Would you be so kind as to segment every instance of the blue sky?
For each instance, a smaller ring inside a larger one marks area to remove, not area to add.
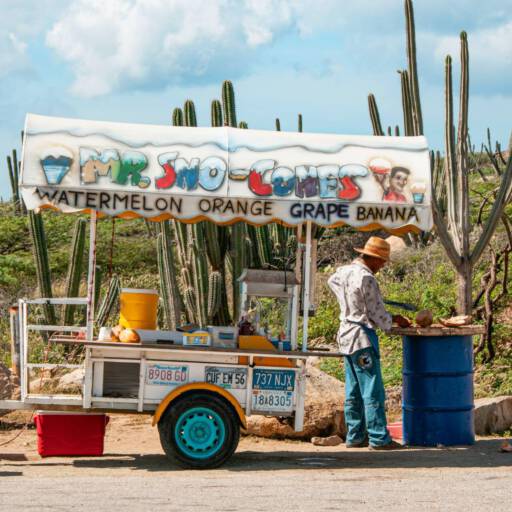
[[[406,68],[403,0],[0,0],[0,63],[0,149],[5,155],[18,146],[26,112],[67,117],[160,124],[169,124],[172,109],[190,98],[195,101],[200,124],[209,125],[209,101],[219,97],[222,79],[231,79],[235,85],[239,120],[245,120],[250,128],[273,129],[276,116],[280,118],[283,130],[296,130],[298,112],[303,113],[305,131],[359,134],[371,134],[366,95],[372,91],[377,98],[384,126],[402,123],[398,69]],[[489,126],[494,137],[506,144],[512,125],[512,0],[415,0],[415,9],[420,83],[426,135],[432,148],[443,149],[444,111],[444,57],[449,52],[458,64],[458,33],[463,29],[468,32],[470,53],[470,130],[474,143],[482,141]],[[0,195],[7,197],[10,193],[5,165],[1,166]],[[458,68],[455,64],[455,82],[458,86]]]

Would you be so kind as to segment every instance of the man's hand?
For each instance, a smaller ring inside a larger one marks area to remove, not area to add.
[[[393,323],[397,324],[398,326],[403,328],[408,327],[411,325],[411,321],[407,318],[401,315],[393,315],[392,318]]]

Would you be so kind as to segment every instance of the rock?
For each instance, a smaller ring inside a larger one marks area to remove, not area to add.
[[[346,433],[343,410],[344,388],[342,383],[319,369],[308,361],[307,368],[307,379],[305,403],[304,431],[298,432],[293,431],[293,418],[282,418],[259,416],[249,416],[248,421],[248,433],[257,436],[282,439],[284,438],[310,440],[313,436],[323,436],[338,435],[344,439]]]
[[[336,446],[342,443],[343,442],[341,438],[337,435],[331,435],[333,436],[323,437],[312,437],[310,442],[316,446]]]
[[[387,237],[386,240],[390,245],[390,257],[391,259],[395,259],[397,255],[399,255],[407,247],[404,241],[401,237],[395,236],[391,236]]]
[[[82,389],[82,385],[85,373],[83,368],[78,368],[64,375],[59,379],[57,387],[57,392],[66,394],[73,393],[79,393]]]
[[[0,400],[15,399],[19,399],[19,385],[18,380],[12,373],[10,369],[6,366],[0,363]],[[6,414],[11,411],[5,410],[0,410],[0,416]]]
[[[504,432],[512,427],[512,396],[501,396],[499,397],[479,399],[475,400],[475,408],[474,412],[475,416],[475,433],[478,435],[486,435]]]

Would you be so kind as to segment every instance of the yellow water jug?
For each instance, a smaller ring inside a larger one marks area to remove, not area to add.
[[[153,330],[157,329],[157,313],[159,296],[157,290],[141,289],[134,289],[126,288],[121,290],[120,299],[120,319],[119,324],[126,328]]]

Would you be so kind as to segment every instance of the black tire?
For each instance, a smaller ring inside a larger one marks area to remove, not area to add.
[[[161,445],[167,457],[178,462],[182,467],[198,469],[209,469],[219,467],[229,459],[235,451],[238,445],[240,434],[240,426],[238,416],[229,402],[215,394],[202,391],[188,393],[179,398],[170,405],[161,418],[158,424]],[[176,438],[176,424],[190,409],[205,408],[213,411],[222,422],[225,435],[222,443],[216,448],[214,453],[206,458],[193,458],[180,446],[180,442]]]

